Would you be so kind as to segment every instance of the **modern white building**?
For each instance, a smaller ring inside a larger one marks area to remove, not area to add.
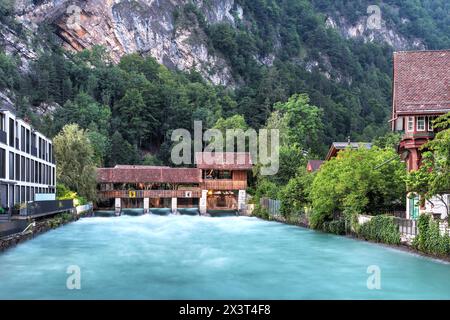
[[[32,128],[30,124],[16,116],[15,109],[7,104],[0,105],[0,205],[4,208],[12,208],[17,204],[29,201],[34,201],[36,194],[54,194],[56,190],[56,169],[53,151],[52,141]]]

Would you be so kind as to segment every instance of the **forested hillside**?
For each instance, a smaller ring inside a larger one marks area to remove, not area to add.
[[[234,22],[211,22],[204,15],[205,1],[187,1],[173,13],[176,29],[195,25],[197,34],[206,44],[209,54],[219,57],[228,64],[233,80],[229,86],[214,85],[198,72],[193,70],[178,71],[172,66],[162,66],[150,54],[140,53],[124,55],[118,64],[109,59],[108,48],[98,46],[76,53],[63,49],[57,28],[52,20],[38,24],[38,32],[32,33],[19,22],[13,0],[1,1],[0,28],[3,46],[0,50],[0,91],[11,99],[23,117],[28,117],[41,130],[51,136],[56,135],[66,123],[78,123],[91,137],[99,165],[113,165],[117,163],[168,163],[171,130],[178,128],[191,128],[194,120],[204,120],[204,127],[215,125],[219,119],[242,114],[247,125],[254,128],[265,126],[277,102],[284,103],[294,94],[308,94],[310,104],[319,107],[321,120],[313,143],[307,141],[299,147],[310,152],[311,157],[322,157],[331,141],[352,139],[370,141],[387,132],[391,106],[392,45],[400,44],[402,49],[425,48],[429,49],[450,48],[450,3],[444,0],[333,1],[329,0],[236,0],[228,14],[235,16]],[[366,30],[359,36],[352,35],[351,26],[363,23],[367,17],[367,5],[380,4],[383,21],[383,30],[374,32]],[[22,42],[34,53],[24,63]],[[14,34],[13,40],[19,42],[13,47],[5,35]],[[215,0],[212,5],[222,2]]]

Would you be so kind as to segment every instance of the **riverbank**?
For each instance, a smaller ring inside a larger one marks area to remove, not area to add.
[[[80,216],[75,213],[61,213],[51,217],[38,220],[29,221],[29,229],[24,232],[14,234],[9,236],[3,237],[0,241],[0,252],[4,251],[21,243],[34,238],[41,234],[53,229],[60,227],[69,223],[79,220]]]
[[[420,251],[409,245],[403,243],[399,245],[394,245],[378,242],[367,240],[360,237],[356,234],[352,233],[341,236],[364,242],[368,242],[380,245],[380,246],[388,248],[395,249],[417,255],[423,257],[432,259],[437,260],[441,262],[450,263],[450,256],[446,257],[439,256],[425,253]],[[281,216],[272,216],[268,219],[263,219],[268,221],[272,221],[285,224],[290,225],[311,229],[306,218],[302,220],[287,219]],[[318,232],[325,233],[327,232],[319,230],[314,230]]]

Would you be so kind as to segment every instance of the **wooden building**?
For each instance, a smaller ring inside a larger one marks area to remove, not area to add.
[[[421,156],[419,151],[420,147],[434,137],[432,122],[435,118],[446,113],[450,112],[450,50],[440,50],[438,51],[421,51],[399,52],[394,53],[393,107],[392,129],[403,134],[399,150],[406,162],[409,170],[417,170],[420,165]]]
[[[235,211],[245,211],[246,203],[247,175],[252,168],[250,153],[197,153],[195,156],[196,168],[180,168],[145,166],[119,165],[114,168],[101,168],[97,170],[98,193],[98,207],[113,208],[118,212],[123,208],[144,208],[145,212],[152,208],[171,208],[174,213],[180,208],[199,208],[200,213],[206,214],[208,210]]]
[[[398,149],[402,157],[406,162],[409,171],[418,170],[421,164],[421,147],[435,136],[432,122],[437,117],[450,112],[450,50],[439,50],[435,51],[422,51],[394,52],[394,60],[393,83],[392,130],[402,134],[402,139]],[[407,216],[411,218],[417,218],[421,208],[418,208],[419,197],[408,195]]]

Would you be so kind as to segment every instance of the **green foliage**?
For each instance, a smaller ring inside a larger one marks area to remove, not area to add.
[[[317,107],[309,104],[310,100],[307,94],[295,94],[285,103],[276,103],[274,109],[279,111],[284,119],[283,123],[285,123],[287,132],[287,145],[292,146],[297,146],[307,151],[311,151],[316,154],[321,153],[320,147],[323,145],[320,143],[323,139],[323,129],[324,127],[322,121],[323,111]]]
[[[2,52],[0,50],[0,89],[13,89],[17,86],[19,77],[16,64],[14,60]]]
[[[334,234],[339,235],[345,235],[346,233],[346,227],[345,220],[343,219],[337,219],[339,220],[328,221],[324,222],[322,226],[322,230],[325,232]]]
[[[267,179],[261,178],[258,182],[257,187],[255,191],[254,200],[257,205],[259,204],[260,199],[264,197],[272,199],[276,199],[278,198],[279,188],[276,184],[272,182]]]
[[[323,164],[312,184],[310,195],[313,211],[311,215],[311,227],[316,228],[321,228],[322,223],[328,220],[332,220],[334,215],[341,213],[349,215],[362,214],[375,214],[380,210],[392,208],[402,203],[405,189],[404,178],[406,171],[403,163],[396,156],[396,151],[389,149],[381,149],[374,147],[369,150],[363,147],[357,150],[345,150],[340,152],[337,157]],[[396,160],[388,162],[391,158]]]
[[[380,215],[372,218],[370,221],[365,223],[359,228],[358,235],[366,240],[384,243],[387,244],[396,245],[400,244],[400,234],[398,226],[395,224],[393,216]]]
[[[143,165],[152,166],[158,166],[162,165],[162,164],[161,160],[156,157],[155,155],[150,154],[146,154],[143,159],[142,163]]]
[[[94,151],[85,130],[81,129],[75,124],[65,126],[59,134],[53,139],[55,156],[58,163],[56,174],[57,174],[57,181],[64,185],[69,189],[74,191],[81,196],[91,200],[95,199],[96,193],[96,170],[94,156]]]
[[[418,221],[418,234],[413,242],[413,246],[418,250],[422,252],[439,256],[446,256],[450,255],[450,238],[448,234],[441,236],[439,229],[439,225],[437,221],[434,221],[430,215],[420,215]]]
[[[114,167],[115,165],[122,164],[124,165],[129,164],[139,164],[140,160],[139,159],[140,157],[137,148],[124,139],[120,133],[117,131],[112,135],[111,142],[111,149],[109,153],[109,157],[107,162],[109,167]]]
[[[255,209],[253,211],[253,216],[258,217],[262,219],[268,220],[270,219],[270,215],[267,209],[260,206],[260,204],[256,204],[255,207]]]
[[[279,197],[281,201],[281,207],[280,209],[283,216],[303,214],[305,210],[305,207],[309,206],[309,190],[311,186],[312,182],[314,178],[314,174],[308,173],[304,167],[299,167],[298,171],[295,177],[291,178],[285,187],[281,189]]]
[[[386,148],[390,148],[396,150],[401,140],[401,134],[396,132],[390,132],[386,134],[375,139],[374,138],[373,144],[378,147],[383,149]]]

